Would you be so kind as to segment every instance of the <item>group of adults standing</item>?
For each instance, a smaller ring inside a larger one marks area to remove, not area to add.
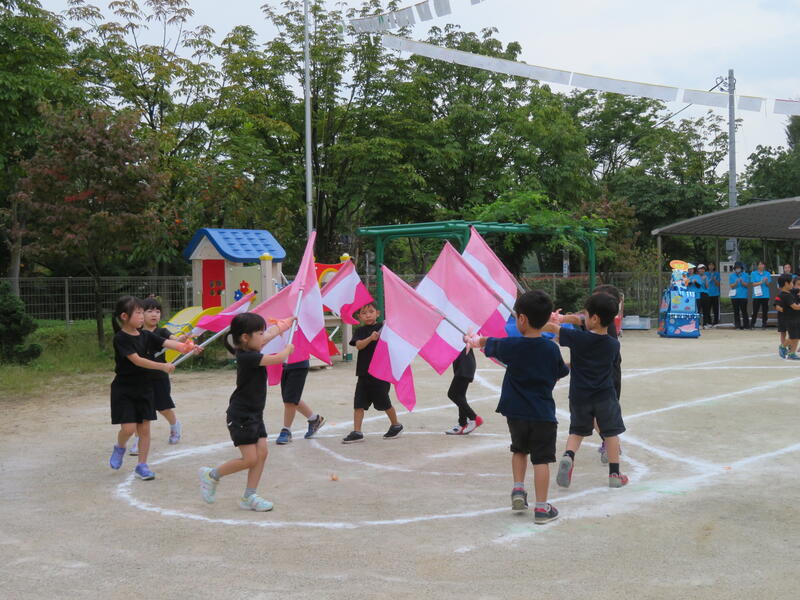
[[[756,268],[748,272],[742,262],[737,261],[728,277],[730,288],[729,296],[732,303],[735,329],[751,329],[755,328],[760,311],[762,328],[766,328],[769,307],[771,275],[763,261],[758,262]],[[702,316],[702,329],[719,324],[719,305],[721,277],[714,262],[709,262],[708,267],[701,263],[694,269],[690,269],[688,276],[690,289],[699,292],[697,303],[698,311]],[[792,274],[792,266],[787,264],[783,266],[783,273]],[[752,314],[748,315],[748,299],[752,299]]]

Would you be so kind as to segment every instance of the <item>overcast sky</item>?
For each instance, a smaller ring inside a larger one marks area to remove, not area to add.
[[[800,99],[800,0],[673,0],[669,3],[626,0],[561,0],[556,2],[533,0],[485,0],[474,7],[469,0],[451,0],[452,15],[415,25],[412,36],[416,39],[423,39],[429,26],[456,23],[466,30],[476,31],[491,25],[499,30],[497,36],[504,42],[519,41],[523,50],[521,58],[527,63],[596,75],[686,88],[707,89],[714,85],[716,77],[734,68],[738,93],[773,98]],[[216,30],[219,39],[235,25],[248,24],[256,28],[267,41],[274,33],[259,10],[265,0],[189,0],[195,12],[193,24],[208,24]],[[749,154],[759,145],[785,145],[786,116],[742,111],[736,115],[744,120],[737,136],[737,163],[741,172]],[[48,10],[62,11],[68,0],[41,0]],[[709,108],[693,107],[680,115],[693,116],[704,114]],[[328,1],[328,5],[360,6],[360,0],[348,0],[343,2]],[[674,111],[682,107],[683,103],[669,103],[668,108]],[[106,8],[106,0],[94,0],[94,4]],[[413,5],[417,0],[399,3],[401,7]],[[728,109],[712,109],[726,116]],[[274,6],[280,6],[279,0],[267,0]],[[562,91],[569,89],[563,86],[552,86]]]

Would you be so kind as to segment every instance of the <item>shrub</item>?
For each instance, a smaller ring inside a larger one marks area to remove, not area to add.
[[[25,345],[25,338],[36,330],[37,326],[32,317],[26,313],[23,301],[13,293],[9,284],[5,282],[0,282],[0,362],[26,364],[41,355],[41,347],[36,344]]]
[[[556,308],[561,308],[565,313],[572,312],[576,312],[582,309],[584,300],[588,294],[588,289],[583,281],[576,279],[564,278],[556,280],[554,304]]]

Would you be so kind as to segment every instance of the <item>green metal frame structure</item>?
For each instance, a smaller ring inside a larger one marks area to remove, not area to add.
[[[462,253],[468,242],[472,226],[481,234],[492,233],[512,233],[532,235],[551,235],[557,233],[569,233],[586,244],[589,270],[589,288],[594,290],[596,278],[596,238],[607,235],[607,229],[564,226],[546,226],[536,227],[524,224],[455,220],[436,222],[365,227],[358,228],[357,235],[365,237],[371,237],[375,239],[377,298],[379,308],[383,313],[383,276],[380,268],[384,263],[386,245],[393,240],[399,238],[436,238],[456,240]]]

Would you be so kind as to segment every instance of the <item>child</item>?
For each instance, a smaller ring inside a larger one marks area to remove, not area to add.
[[[226,415],[229,433],[234,446],[239,448],[242,458],[230,460],[215,468],[202,467],[199,472],[201,495],[207,503],[214,503],[218,483],[222,477],[247,469],[248,473],[245,491],[239,502],[240,508],[260,512],[272,510],[273,503],[256,495],[256,489],[261,477],[268,453],[266,442],[267,434],[263,418],[267,388],[267,378],[266,365],[283,363],[293,351],[293,345],[289,344],[281,351],[273,355],[261,355],[261,350],[269,341],[288,329],[292,320],[285,319],[267,328],[266,323],[260,315],[253,313],[241,313],[232,318],[229,334],[232,344],[226,339],[225,344],[229,351],[235,355],[237,366],[237,378],[236,387],[230,398]]]
[[[358,312],[359,318],[363,324],[355,330],[349,344],[356,347],[358,354],[356,367],[357,383],[354,396],[354,430],[341,441],[345,444],[355,443],[364,441],[364,436],[361,430],[365,411],[374,406],[376,410],[385,411],[391,423],[390,427],[383,437],[387,439],[396,438],[403,429],[397,418],[396,412],[390,401],[389,395],[390,383],[376,378],[368,373],[369,366],[372,359],[382,325],[377,322],[379,312],[373,302],[363,306]]]
[[[472,410],[467,401],[466,394],[469,384],[473,381],[476,368],[476,362],[475,355],[468,345],[459,355],[453,363],[453,377],[447,394],[449,399],[457,406],[459,411],[458,424],[449,430],[444,432],[449,435],[467,435],[483,424],[483,419]]]
[[[174,412],[175,404],[171,397],[171,389],[169,376],[165,372],[152,370],[147,372],[153,388],[155,410],[161,414],[170,424],[170,432],[168,443],[174,445],[180,441],[182,428]],[[164,339],[170,339],[185,342],[186,336],[175,337],[168,329],[158,327],[161,318],[162,310],[160,302],[154,297],[147,297],[142,302],[144,313],[144,324],[143,329],[155,334]],[[166,363],[165,355],[163,350],[149,354],[145,358],[160,363]],[[138,438],[135,436],[128,454],[134,456],[138,455]]]
[[[511,439],[513,486],[511,495],[512,509],[516,511],[524,510],[528,507],[524,481],[528,457],[533,465],[536,502],[534,516],[535,524],[543,524],[558,518],[558,511],[547,500],[551,463],[555,462],[557,422],[552,391],[558,379],[566,376],[569,372],[556,345],[540,335],[554,308],[551,299],[544,291],[534,290],[523,293],[515,302],[516,325],[523,337],[495,338],[471,337],[470,344],[485,348],[486,357],[494,357],[507,365],[496,412],[506,417]]]
[[[563,328],[549,323],[544,329],[556,334],[561,346],[569,347],[571,352],[570,407],[570,428],[566,451],[559,464],[557,484],[562,487],[569,487],[576,453],[580,446],[583,438],[591,435],[595,424],[604,440],[609,462],[609,487],[618,488],[628,484],[628,477],[619,471],[619,435],[625,431],[613,376],[615,363],[618,359],[620,342],[608,335],[608,329],[619,309],[615,299],[608,294],[598,293],[589,297],[585,305],[587,331]]]
[[[800,340],[800,306],[800,301],[792,292],[793,283],[791,275],[781,274],[778,279],[778,285],[780,289],[779,296],[779,305],[782,310],[788,343],[786,346],[786,358],[790,360],[800,360],[800,356],[796,354],[797,347]]]
[[[298,411],[307,418],[308,428],[304,436],[305,439],[311,438],[324,424],[325,418],[315,413],[301,398],[309,368],[309,360],[284,364],[281,379],[281,392],[284,409],[283,427],[276,441],[277,445],[284,445],[290,443],[292,439],[291,426]]]
[[[150,481],[156,477],[147,464],[150,442],[150,421],[155,420],[153,389],[148,374],[151,370],[161,371],[168,374],[175,370],[174,364],[155,362],[146,358],[165,346],[185,353],[191,348],[186,344],[171,340],[166,340],[146,330],[141,330],[144,323],[144,312],[142,302],[136,298],[127,295],[118,301],[111,321],[115,332],[113,340],[115,355],[115,378],[111,385],[111,410],[112,424],[120,424],[118,439],[109,461],[111,468],[117,470],[122,464],[128,439],[136,433],[139,437],[139,459],[135,471],[137,478]]]

